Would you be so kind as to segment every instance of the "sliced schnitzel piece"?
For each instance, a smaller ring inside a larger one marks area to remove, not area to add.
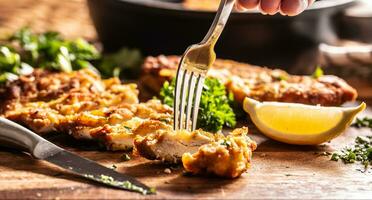
[[[151,100],[145,103],[131,104],[125,103],[115,106],[104,107],[93,110],[87,110],[74,113],[66,112],[66,109],[59,110],[43,102],[35,102],[26,104],[21,108],[14,111],[8,111],[4,117],[26,126],[38,134],[48,133],[54,131],[71,134],[74,138],[81,140],[93,140],[98,141],[105,145],[108,150],[128,150],[133,148],[133,140],[136,135],[142,135],[160,129],[172,129],[172,110],[169,106],[161,104],[159,100]]]
[[[201,145],[209,143],[215,141],[216,137],[221,136],[219,133],[215,135],[201,130],[190,132],[184,130],[174,131],[171,129],[158,129],[149,134],[136,136],[134,143],[136,150],[141,156],[151,160],[160,160],[164,162],[171,163],[180,163],[182,155],[186,152],[196,152]]]
[[[239,176],[250,168],[252,156],[252,153],[257,147],[256,143],[250,139],[247,135],[248,129],[244,128],[236,129],[228,135],[226,137],[222,137],[215,141],[207,144],[202,145],[195,153],[189,152],[183,154],[182,158],[182,162],[184,167],[187,172],[194,174],[210,174],[228,178],[235,178]]]
[[[140,155],[151,160],[160,160],[169,163],[179,163],[182,161],[184,168],[189,172],[196,174],[212,174],[223,177],[234,178],[239,176],[250,167],[250,162],[252,157],[252,153],[257,147],[256,143],[247,136],[248,130],[247,128],[237,128],[226,136],[222,134],[213,134],[199,130],[191,132],[183,130],[178,131],[168,130],[159,130],[153,133],[148,134],[144,136],[137,135],[134,141],[136,152]]]
[[[95,140],[99,141],[105,145],[108,150],[128,150],[133,148],[133,140],[136,135],[144,135],[159,129],[166,130],[172,129],[172,110],[169,106],[161,104],[159,100],[151,100],[145,103],[135,104],[123,104],[119,106],[104,108],[96,110],[83,112],[67,119],[59,125],[58,129],[62,132],[67,132],[77,139],[82,139]]]
[[[208,77],[213,77],[218,79],[226,86],[227,90],[231,91],[238,102],[242,103],[245,97],[249,97],[261,101],[273,101],[297,103],[301,103],[313,105],[332,106],[338,106],[348,101],[354,101],[357,97],[357,91],[349,85],[343,80],[335,76],[327,75],[316,78],[309,76],[301,76],[291,75],[282,70],[276,69],[270,69],[251,65],[228,60],[217,59],[208,73]],[[175,76],[180,57],[178,56],[161,56],[155,57],[148,57],[143,65],[143,69],[141,77],[141,85],[158,94],[164,82],[169,81]]]

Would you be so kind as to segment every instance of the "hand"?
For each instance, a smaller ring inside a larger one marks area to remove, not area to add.
[[[252,9],[258,7],[264,15],[265,14],[273,15],[279,12],[283,15],[285,15],[292,16],[297,15],[304,11],[308,6],[312,4],[315,0],[237,0],[237,10]]]

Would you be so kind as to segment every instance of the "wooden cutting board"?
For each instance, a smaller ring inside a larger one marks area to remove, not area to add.
[[[248,124],[249,128],[253,132],[252,136],[259,144],[258,149],[254,153],[252,168],[240,178],[231,180],[207,177],[197,177],[183,176],[182,167],[174,167],[136,157],[128,162],[121,161],[122,152],[107,152],[87,149],[89,145],[77,142],[66,136],[53,136],[48,139],[82,156],[96,161],[108,167],[117,165],[117,171],[132,175],[150,186],[157,188],[157,195],[145,196],[120,190],[108,188],[85,180],[67,173],[59,168],[45,162],[31,159],[28,155],[6,149],[0,149],[0,199],[18,199],[22,198],[43,199],[69,199],[73,198],[94,199],[180,199],[241,199],[250,198],[254,199],[291,198],[311,199],[328,198],[353,198],[357,199],[366,198],[372,198],[372,167],[366,172],[361,172],[363,166],[355,164],[346,165],[340,162],[330,161],[330,156],[323,156],[319,154],[327,151],[331,152],[339,149],[353,142],[357,135],[372,135],[371,130],[350,128],[340,137],[328,143],[317,146],[300,146],[288,145],[270,140],[255,130],[253,124]],[[372,109],[370,108],[362,114],[372,116]],[[173,171],[169,174],[164,172],[167,167]]]

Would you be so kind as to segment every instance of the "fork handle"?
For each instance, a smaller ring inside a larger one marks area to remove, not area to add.
[[[211,26],[208,32],[202,42],[200,43],[209,45],[213,47],[215,47],[214,46],[218,40],[227,22],[234,5],[235,1],[236,0],[221,0],[217,13]]]

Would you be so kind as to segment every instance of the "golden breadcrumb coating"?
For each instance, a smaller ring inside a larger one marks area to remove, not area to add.
[[[247,136],[248,128],[239,128],[234,130],[226,136],[219,133],[213,134],[200,130],[189,132],[184,130],[174,131],[169,127],[164,128],[142,135],[137,135],[134,141],[135,150],[141,156],[151,160],[160,160],[167,163],[178,163],[182,162],[186,171],[195,174],[211,174],[228,178],[235,178],[239,176],[249,168],[251,163],[252,153],[257,147],[256,143]]]
[[[222,141],[227,141],[230,145],[225,152],[219,146],[218,150],[234,159],[226,160],[225,167],[215,168],[214,174],[227,177],[236,177],[247,169],[254,143],[246,136],[247,129],[237,129],[226,137],[221,134],[214,134],[199,130],[191,132],[185,131],[173,131],[173,116],[172,109],[158,100],[152,100],[142,103],[138,103],[138,91],[135,84],[122,84],[119,79],[115,78],[103,80],[91,70],[82,70],[70,73],[36,70],[32,75],[21,76],[19,80],[9,83],[0,87],[1,115],[2,116],[26,126],[38,134],[53,132],[67,133],[80,140],[91,140],[98,141],[109,150],[130,150],[135,146],[138,153],[142,156],[149,159],[158,159],[166,162],[179,163],[184,156],[184,163],[188,170],[193,172],[204,167],[212,169],[215,163],[206,163],[201,160],[200,152]],[[188,152],[194,160],[187,159]],[[239,136],[245,138],[239,140]],[[211,152],[209,159],[213,157]],[[199,166],[195,162],[200,162]],[[216,163],[220,162],[217,158]],[[211,169],[206,171],[210,173]]]
[[[90,140],[95,140],[102,143],[110,150],[127,150],[132,148],[134,136],[144,134],[147,128],[153,130],[154,128],[146,125],[153,122],[157,122],[164,125],[157,128],[163,128],[167,126],[171,127],[172,122],[172,111],[170,107],[162,104],[157,100],[151,100],[145,103],[132,104],[124,103],[119,105],[99,108],[94,110],[85,110],[73,113],[66,114],[65,111],[54,109],[42,102],[27,104],[23,107],[15,111],[8,111],[4,117],[25,125],[38,134],[48,133],[54,131],[71,134],[75,139]]]
[[[123,104],[138,104],[138,92],[136,84],[121,84],[120,80],[116,78],[103,80],[96,74],[92,71],[87,69],[68,73],[62,72],[52,72],[38,69],[31,74],[26,76],[21,76],[18,80],[8,83],[0,87],[1,115],[7,118],[27,126],[37,133],[41,134],[59,130],[58,125],[69,118],[82,112]]]
[[[52,72],[40,69],[36,69],[32,74],[28,75],[22,76],[17,80],[0,86],[0,113],[2,114],[9,110],[14,111],[25,104],[43,102],[48,106],[53,106],[60,111],[73,112],[79,111],[79,109],[86,110],[97,108],[101,106],[105,106],[116,105],[122,103],[138,103],[138,91],[135,84],[121,84],[120,80],[116,78],[102,80],[94,71],[87,69],[67,73],[65,72]]]
[[[238,177],[243,173],[249,168],[251,163],[252,153],[256,148],[256,143],[247,136],[248,128],[243,128],[234,130],[231,134],[225,137],[221,138],[216,141],[203,145],[199,148],[197,152],[193,153],[188,152],[183,154],[182,158],[182,162],[184,167],[187,172],[194,174],[210,174],[228,178],[234,178]]]
[[[318,78],[314,78],[310,76],[301,76],[291,75],[282,70],[276,69],[270,69],[251,65],[228,60],[217,59],[208,73],[208,77],[213,77],[218,79],[226,86],[227,90],[231,91],[238,102],[242,103],[245,97],[249,97],[261,101],[274,101],[296,103],[301,103],[313,105],[332,106],[337,106],[349,101],[355,100],[357,96],[356,90],[349,85],[343,80],[335,76],[326,75]],[[176,56],[161,56],[155,57],[148,57],[144,63],[141,78],[141,85],[151,90],[156,93],[158,93],[164,82],[170,80],[175,77],[180,57]]]

